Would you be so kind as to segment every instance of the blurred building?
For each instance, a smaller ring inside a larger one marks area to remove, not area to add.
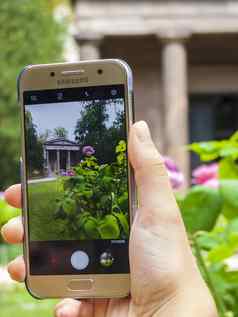
[[[130,64],[134,72],[135,88],[136,120],[145,119],[151,127],[154,140],[162,152],[174,157],[183,170],[189,176],[190,166],[197,165],[196,158],[191,158],[184,145],[194,141],[227,138],[238,126],[238,1],[218,0],[172,0],[143,0],[97,0],[72,0],[76,18],[76,33],[75,37],[80,48],[80,59],[111,58],[122,58]]]

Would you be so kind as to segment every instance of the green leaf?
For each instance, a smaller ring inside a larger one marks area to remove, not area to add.
[[[213,249],[208,253],[208,259],[213,263],[220,262],[232,256],[238,249],[238,233],[232,233],[229,237],[227,242],[225,242],[219,245]]]
[[[94,217],[90,217],[85,223],[84,226],[84,230],[87,236],[92,239],[99,239],[100,237],[100,235],[98,231],[98,225],[97,221]]]
[[[215,159],[219,157],[219,152],[221,145],[221,143],[217,141],[208,141],[210,142],[206,142],[194,143],[189,146],[190,150],[191,150],[200,156],[200,159],[203,161],[210,161]]]
[[[218,245],[219,245],[219,241],[212,236],[211,233],[204,232],[204,233],[197,238],[197,242],[200,248],[204,250],[210,250],[214,248]]]
[[[121,212],[114,212],[113,215],[116,216],[119,221],[120,225],[122,226],[123,230],[127,237],[128,235],[129,237],[129,229],[128,218]]]
[[[116,153],[121,153],[126,151],[126,142],[123,140],[122,139],[116,147]]]
[[[232,206],[228,203],[224,203],[222,210],[222,214],[228,219],[233,219],[238,216],[238,210],[237,208]]]
[[[219,178],[222,179],[238,179],[238,166],[231,158],[228,158],[221,160],[219,164]]]
[[[119,153],[119,155],[117,155],[117,162],[120,166],[124,161],[125,157],[124,153]]]
[[[76,219],[77,228],[80,229],[84,226],[84,224],[90,216],[90,213],[86,212],[82,213],[81,212],[78,216],[77,214],[75,221]]]
[[[238,147],[236,145],[230,144],[228,143],[222,150],[221,148],[220,155],[222,157],[233,157],[231,158],[236,159],[238,156]]]
[[[65,212],[66,213],[68,214],[75,213],[77,207],[76,204],[75,200],[70,198],[67,198],[63,201],[62,206],[62,207]]]
[[[229,179],[224,180],[221,180],[220,185],[220,191],[223,198],[224,204],[222,213],[229,219],[231,219],[237,216],[238,216],[238,180],[236,179]]]
[[[106,215],[102,221],[99,227],[99,231],[102,239],[115,239],[119,238],[120,234],[120,230],[118,225],[117,220],[113,215]]]
[[[218,191],[218,190],[204,186],[196,186],[191,189],[188,193],[185,198],[180,204],[181,211],[186,228],[189,233],[193,233],[197,231],[207,231],[211,230],[214,226],[219,215],[221,211],[222,205],[222,200]]]
[[[238,142],[238,131],[237,131],[231,136],[230,141],[237,142]]]

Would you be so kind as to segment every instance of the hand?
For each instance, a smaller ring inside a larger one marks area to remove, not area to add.
[[[167,175],[163,162],[151,139],[150,133],[146,123],[141,121],[131,127],[129,142],[129,158],[135,172],[135,176],[138,189],[139,207],[131,230],[129,251],[130,255],[131,279],[131,297],[126,299],[115,299],[99,301],[65,299],[56,306],[55,313],[57,317],[114,317],[138,316],[179,317],[194,316],[213,317],[217,316],[216,309],[210,294],[201,277],[190,249],[181,217]],[[2,236],[10,243],[21,243],[23,238],[23,229],[20,217],[9,221],[2,229]],[[12,278],[18,281],[23,281],[25,277],[25,267],[23,258],[19,257],[8,265],[8,270]],[[9,204],[17,207],[21,207],[20,194],[20,185],[14,185],[5,192],[5,197]]]

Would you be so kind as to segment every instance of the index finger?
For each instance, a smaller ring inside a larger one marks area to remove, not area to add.
[[[5,191],[4,195],[5,201],[6,199],[7,203],[14,207],[19,208],[21,208],[21,186],[20,184],[16,184],[11,186]]]

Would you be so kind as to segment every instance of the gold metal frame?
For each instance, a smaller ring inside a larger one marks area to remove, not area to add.
[[[130,291],[130,274],[106,274],[50,275],[30,275],[29,264],[29,240],[26,183],[27,185],[26,172],[25,135],[24,126],[24,115],[23,92],[28,91],[77,87],[84,87],[102,85],[124,84],[126,88],[125,92],[125,96],[127,135],[128,135],[129,128],[133,121],[133,97],[132,74],[128,65],[120,60],[111,59],[107,60],[99,60],[71,63],[36,65],[26,67],[21,73],[18,80],[18,92],[21,109],[22,139],[22,192],[24,232],[24,257],[26,265],[26,278],[25,282],[28,290],[34,297],[41,298],[71,297],[74,298],[113,298],[124,297],[128,295]],[[130,210],[130,222],[132,223],[133,216],[137,205],[136,194],[133,172],[128,161],[129,202]],[[92,289],[86,290],[70,290],[68,287],[70,281],[75,280],[83,281],[91,279],[94,281]],[[98,74],[97,69],[102,69],[104,73]],[[50,76],[51,71],[55,73],[54,77]]]

